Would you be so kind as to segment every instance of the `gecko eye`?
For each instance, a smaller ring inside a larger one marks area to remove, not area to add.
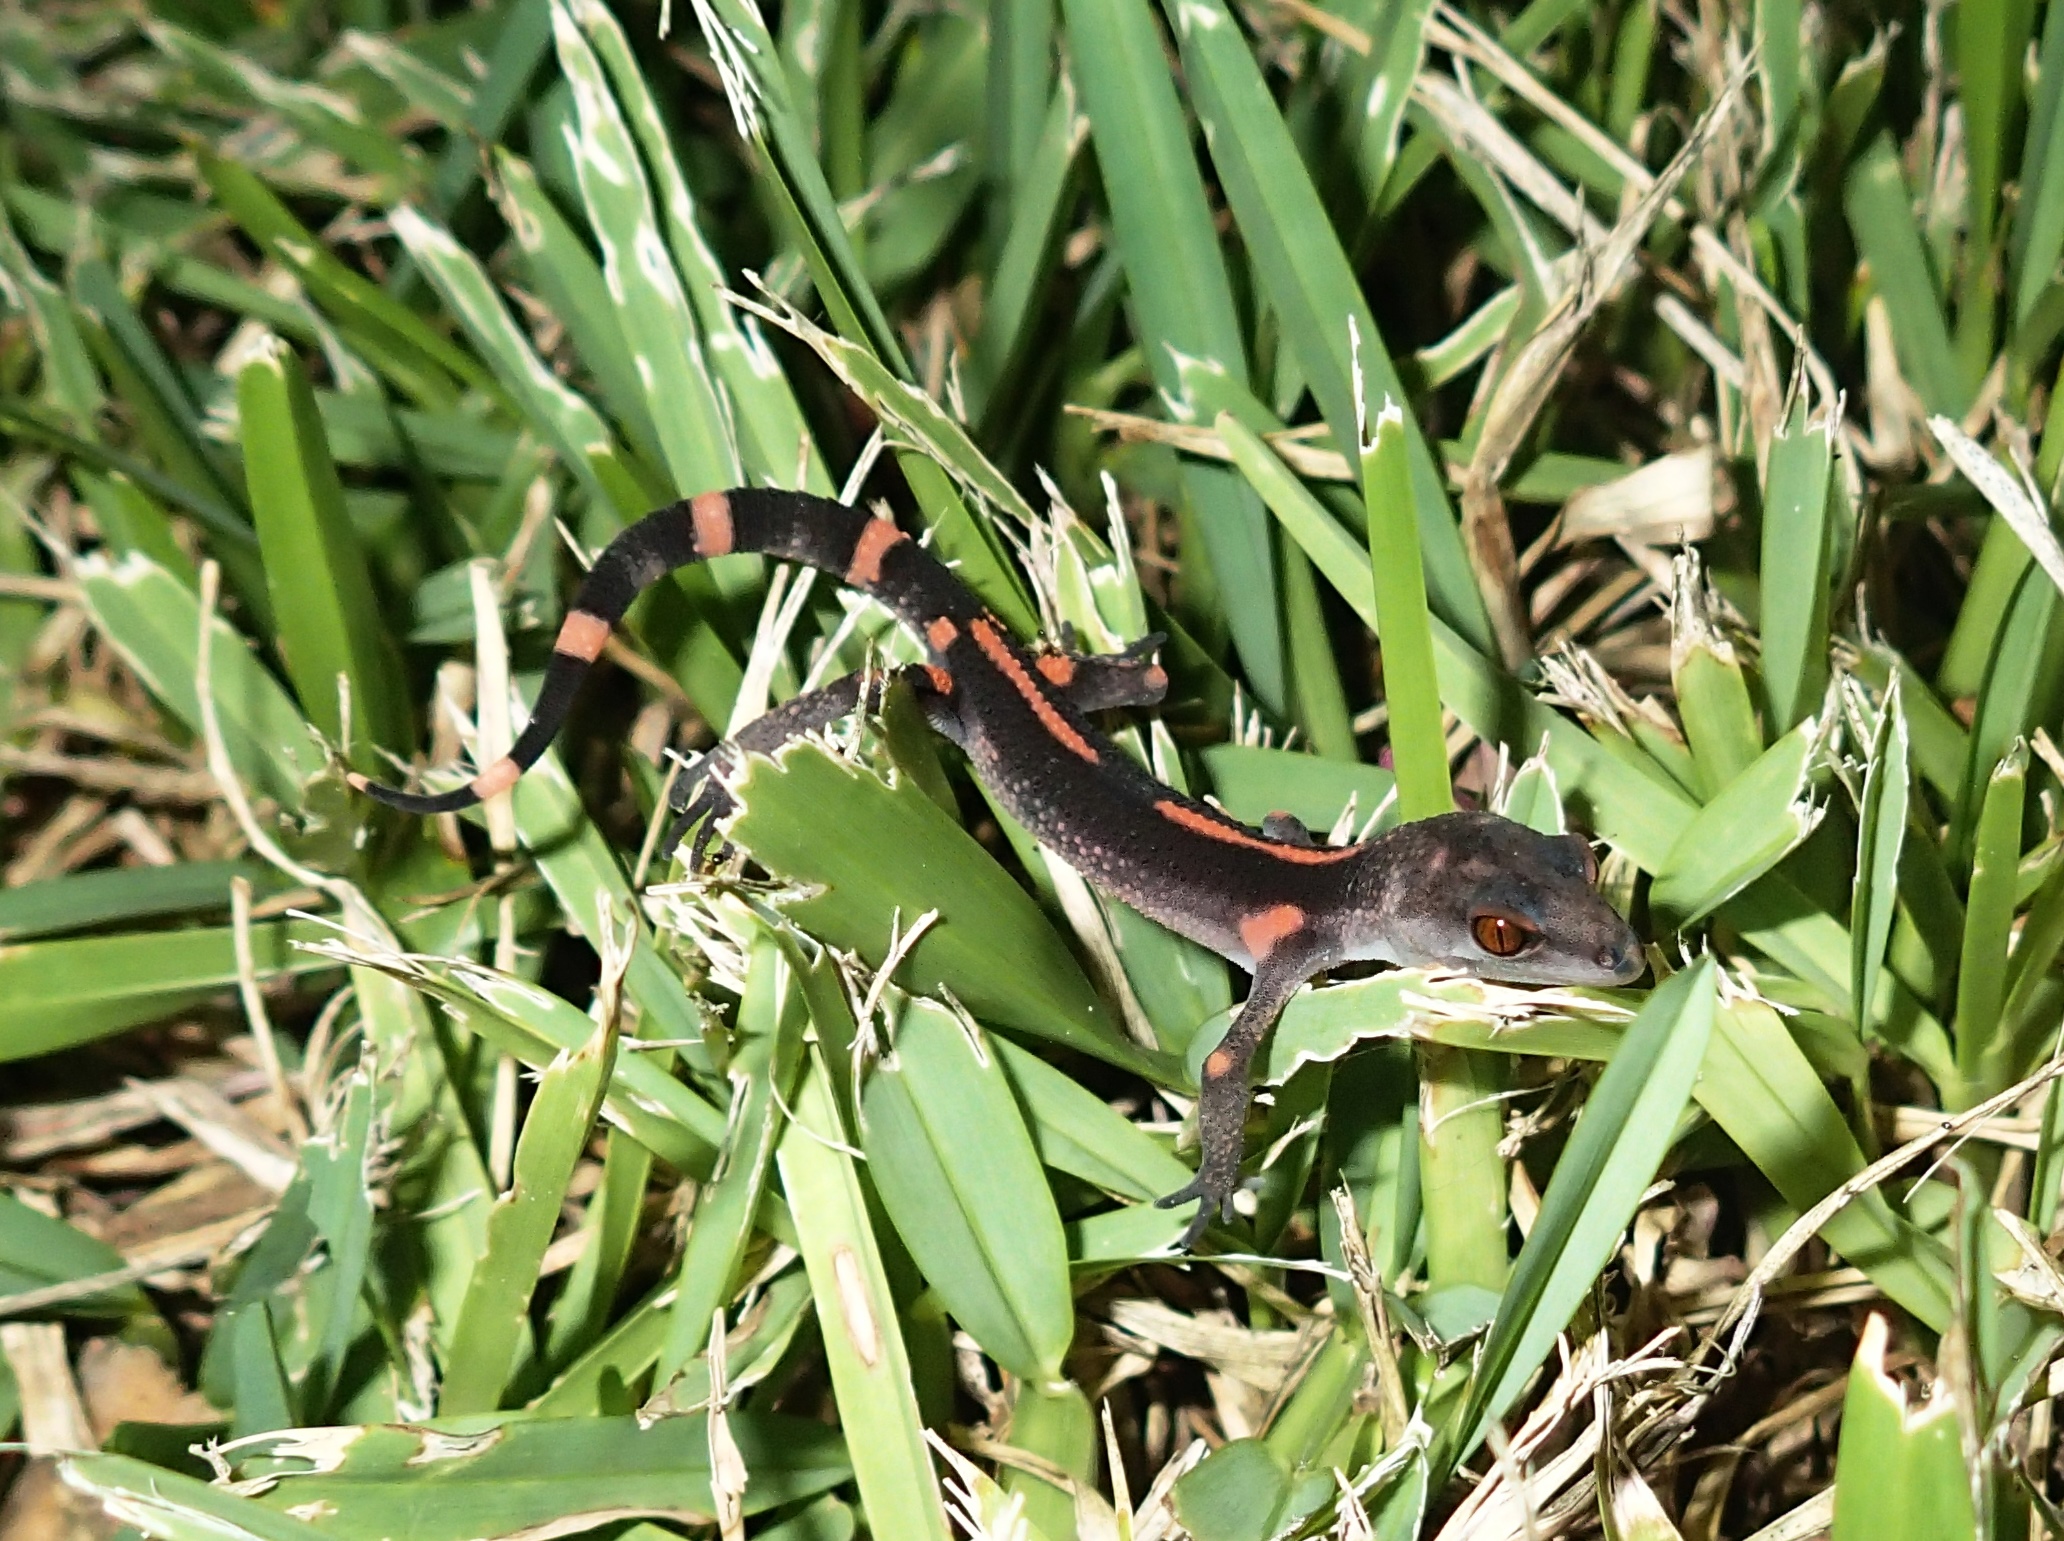
[[[1514,957],[1538,940],[1539,932],[1511,915],[1492,911],[1482,911],[1473,916],[1470,923],[1474,939],[1484,952],[1499,958]]]

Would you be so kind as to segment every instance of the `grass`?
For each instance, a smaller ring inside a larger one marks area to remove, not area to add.
[[[950,6],[702,0],[673,14],[588,0],[178,0],[125,9],[75,0],[0,11],[0,1438],[0,1535],[90,1523],[154,1537],[1024,1538],[1970,1537],[2064,1534],[2051,1377],[2063,1343],[2064,1058],[2064,554],[2053,532],[2064,402],[2064,22],[1997,0],[1895,19],[1849,2],[1700,8],[1539,0],[1511,14],[1393,0],[977,0]],[[1259,1060],[1248,1207],[1185,1261],[1155,1197],[1188,1180],[1197,1067],[1244,986],[1237,971],[1090,889],[996,808],[905,700],[746,771],[730,868],[699,875],[655,844],[669,762],[789,694],[910,647],[879,610],[746,556],[676,574],[633,611],[563,741],[505,802],[419,824],[352,797],[342,777],[489,759],[522,717],[582,558],[659,502],[743,482],[887,502],[1013,627],[1110,651],[1164,631],[1169,706],[1116,732],[1157,773],[1254,821],[1281,807],[1342,838],[1464,801],[1600,837],[1603,887],[1654,943],[1644,988],[1529,992],[1408,972],[1327,978],[1294,1000]]]

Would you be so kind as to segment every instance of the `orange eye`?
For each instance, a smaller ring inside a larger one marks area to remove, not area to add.
[[[1492,912],[1480,912],[1471,919],[1471,928],[1475,941],[1487,953],[1498,958],[1511,958],[1524,950],[1535,937],[1533,930],[1513,917]]]

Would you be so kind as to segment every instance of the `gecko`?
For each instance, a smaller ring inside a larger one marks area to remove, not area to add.
[[[1296,990],[1317,974],[1354,961],[1433,967],[1521,985],[1602,985],[1631,983],[1647,966],[1634,929],[1596,890],[1597,858],[1581,834],[1551,836],[1486,811],[1458,811],[1403,824],[1357,844],[1325,845],[1287,813],[1252,827],[1159,781],[1091,722],[1091,711],[1159,704],[1169,680],[1152,655],[1158,636],[1117,655],[1027,649],[946,564],[892,521],[823,497],[768,488],[704,493],[669,505],[626,527],[598,553],[561,625],[531,718],[509,751],[450,792],[416,794],[349,771],[348,784],[383,803],[418,815],[458,811],[506,791],[544,752],[563,724],[580,684],[637,594],[679,566],[746,551],[821,569],[881,604],[924,645],[924,662],[902,669],[930,724],[964,752],[974,774],[1025,829],[1098,888],[1251,973],[1250,993],[1203,1062],[1197,1107],[1200,1159],[1194,1181],[1157,1201],[1164,1208],[1199,1202],[1178,1246],[1191,1251],[1215,1216],[1230,1221],[1240,1183],[1251,1060]],[[728,796],[716,767],[879,703],[882,678],[862,672],[794,699],[757,719],[669,794],[677,832],[700,819],[690,860],[699,863]]]

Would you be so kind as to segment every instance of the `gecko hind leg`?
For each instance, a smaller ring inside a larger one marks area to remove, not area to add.
[[[1197,1110],[1201,1157],[1196,1177],[1182,1189],[1156,1200],[1156,1207],[1172,1208],[1193,1200],[1203,1201],[1177,1244],[1179,1250],[1192,1251],[1214,1219],[1231,1221],[1244,1149],[1245,1116],[1251,1099],[1248,1076],[1255,1049],[1297,990],[1319,966],[1319,957],[1287,937],[1258,962],[1249,994],[1219,1045],[1206,1057]]]

